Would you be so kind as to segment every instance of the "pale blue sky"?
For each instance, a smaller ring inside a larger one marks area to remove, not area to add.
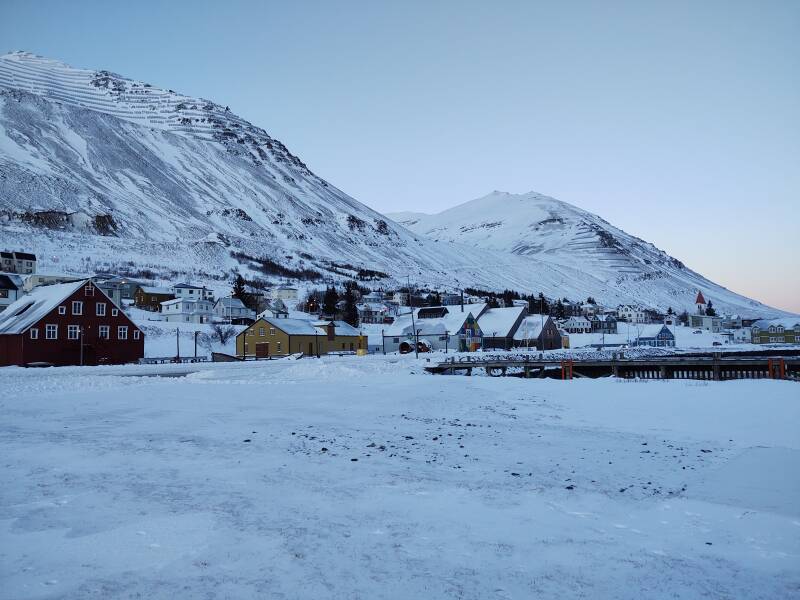
[[[101,68],[222,103],[280,139],[314,171],[363,202],[381,211],[410,210],[437,211],[498,189],[513,192],[538,191],[574,203],[651,242],[723,285],[774,305],[800,311],[800,1],[772,2],[397,2],[45,2],[0,0],[0,51],[24,49],[81,67]]]

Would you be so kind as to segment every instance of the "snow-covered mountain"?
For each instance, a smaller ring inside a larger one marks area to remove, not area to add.
[[[600,296],[619,295],[635,297],[645,304],[683,308],[692,304],[686,290],[704,289],[716,306],[749,314],[760,308],[754,301],[743,302],[742,297],[709,281],[653,245],[616,228],[600,217],[570,204],[538,193],[514,194],[496,191],[485,196],[432,215],[412,212],[392,213],[388,216],[417,233],[430,239],[513,254],[529,260],[532,269],[537,271],[546,265],[571,277],[574,285],[587,289],[604,289]]]
[[[534,205],[521,203],[510,214],[512,195],[500,206],[501,194],[434,216],[407,220],[411,232],[316,176],[280,142],[220,104],[133,81],[106,71],[81,70],[24,52],[0,56],[0,247],[33,251],[40,257],[40,270],[84,273],[102,269],[148,270],[158,275],[228,283],[231,269],[258,271],[259,265],[247,257],[267,258],[292,270],[310,269],[335,277],[352,275],[360,269],[389,274],[374,285],[393,285],[409,275],[419,284],[451,289],[467,286],[498,290],[507,288],[577,299],[592,295],[603,303],[634,302],[664,308],[690,306],[699,287],[721,308],[764,317],[779,312],[712,284],[646,243],[620,232],[595,216],[552,199],[530,212]]]

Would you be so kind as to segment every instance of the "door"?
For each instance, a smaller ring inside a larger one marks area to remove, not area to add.
[[[313,356],[314,355],[313,348],[313,344],[314,343],[310,342],[308,344],[308,354],[309,356]]]
[[[267,342],[265,343],[256,343],[256,359],[263,358],[269,358],[269,343]]]

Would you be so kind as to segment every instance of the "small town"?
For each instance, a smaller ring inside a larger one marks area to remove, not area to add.
[[[742,315],[717,314],[712,302],[698,289],[694,306],[663,311],[635,305],[603,306],[590,297],[583,301],[539,296],[525,297],[513,291],[495,292],[476,290],[419,290],[408,287],[392,290],[370,290],[350,281],[324,287],[297,287],[287,282],[252,287],[240,274],[231,280],[228,292],[182,281],[155,284],[112,274],[69,275],[38,272],[35,253],[3,250],[0,277],[0,365],[29,366],[119,364],[136,362],[229,361],[286,357],[317,357],[331,353],[346,355],[428,353],[468,353],[518,349],[546,351],[588,348],[598,350],[637,348],[711,348],[749,345],[772,347],[800,345],[800,320],[788,318],[763,320]],[[150,351],[148,335],[157,339]]]
[[[800,168],[800,0],[661,2],[310,1],[0,0],[0,262],[0,600],[800,600]]]

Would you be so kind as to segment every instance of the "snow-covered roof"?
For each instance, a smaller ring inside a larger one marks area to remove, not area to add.
[[[189,305],[199,304],[201,303],[206,304],[210,304],[212,301],[199,298],[177,298],[165,301],[160,303],[161,306],[169,306],[177,304],[182,303]]]
[[[314,326],[312,322],[307,320],[291,318],[282,318],[278,319],[269,317],[260,317],[261,319],[277,329],[279,329],[289,335],[326,335],[326,330]]]
[[[787,317],[789,318],[767,319],[758,320],[751,326],[766,330],[771,326],[782,326],[786,329],[791,329],[796,326],[800,326],[800,317]]]
[[[571,316],[565,321],[565,325],[572,323],[572,324],[577,323],[584,325],[590,324],[589,319],[583,316]]]
[[[172,295],[171,289],[159,287],[151,286],[139,286],[145,294],[160,295]]]
[[[206,289],[204,288],[206,287],[187,283],[180,283],[173,286],[172,285],[173,288],[190,289]]]
[[[441,335],[445,333],[455,336],[471,313],[473,318],[485,308],[485,304],[465,305],[463,313],[459,307],[448,307],[448,313],[443,317],[418,319],[416,316],[420,310],[415,308],[415,320],[414,324],[420,335]],[[395,320],[386,330],[385,336],[393,336],[414,335],[414,330],[410,313],[398,316]]]
[[[512,330],[522,314],[526,311],[526,306],[515,306],[504,308],[490,308],[483,313],[478,319],[479,326],[485,337],[506,337],[514,334]]]
[[[518,341],[527,340],[533,340],[538,338],[542,331],[543,327],[547,322],[549,317],[542,317],[542,315],[531,315],[524,318],[519,327],[513,336],[513,339]]]
[[[672,332],[666,325],[662,324],[647,324],[643,325],[637,325],[635,330],[638,338],[654,338],[666,327],[667,331]]]
[[[240,298],[224,297],[218,299],[216,303],[218,305],[220,305],[225,308],[234,309],[245,309],[246,307]]]
[[[88,280],[36,287],[29,294],[22,297],[11,304],[0,315],[0,334],[20,334],[36,323],[84,285]]]

